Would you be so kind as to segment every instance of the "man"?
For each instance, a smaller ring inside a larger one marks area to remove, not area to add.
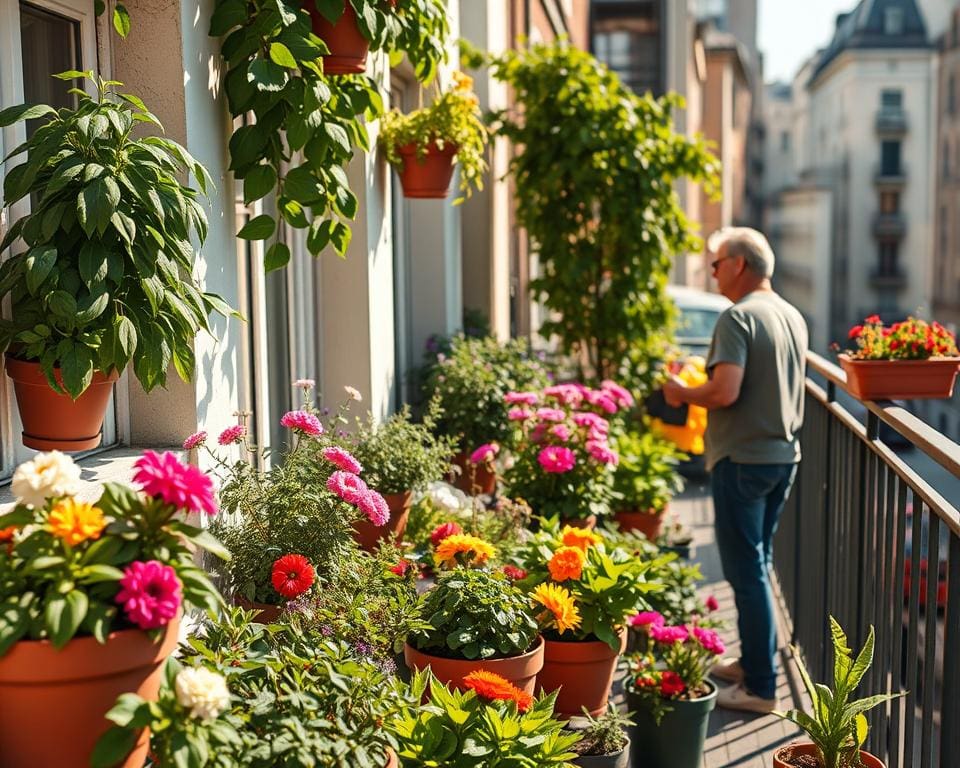
[[[715,257],[711,264],[720,292],[735,303],[718,318],[706,364],[710,379],[702,386],[688,388],[678,379],[669,380],[663,388],[668,405],[695,404],[710,410],[705,438],[707,468],[711,473],[717,539],[724,575],[734,590],[741,644],[741,659],[720,660],[711,673],[717,678],[737,684],[719,692],[718,706],[764,713],[777,708],[775,658],[777,643],[768,571],[772,564],[772,540],[800,459],[798,435],[803,419],[805,364],[808,334],[802,315],[772,290],[770,279],[774,270],[774,255],[764,235],[750,228],[727,228],[714,233],[707,246]]]

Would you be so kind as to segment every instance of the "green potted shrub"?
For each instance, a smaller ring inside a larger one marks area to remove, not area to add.
[[[812,709],[810,714],[795,710],[773,713],[800,727],[810,738],[811,742],[788,745],[777,750],[773,758],[775,768],[810,765],[809,759],[815,759],[821,768],[852,768],[857,765],[866,768],[883,768],[884,764],[879,758],[861,749],[868,732],[868,723],[864,713],[875,707],[904,694],[877,694],[864,699],[851,701],[850,697],[872,664],[874,649],[874,627],[871,625],[863,647],[855,659],[844,632],[837,621],[830,615],[829,620],[834,653],[834,670],[833,689],[814,684],[797,649],[792,649],[805,687],[810,697]]]
[[[84,72],[69,71],[56,76],[65,80],[88,77],[98,88],[95,99],[77,90],[76,109],[21,105],[0,112],[0,128],[27,119],[48,118],[13,155],[26,154],[26,160],[5,174],[3,197],[7,208],[26,198],[33,200],[30,213],[14,220],[0,245],[0,253],[19,241],[26,247],[0,265],[0,299],[11,298],[12,319],[0,319],[0,351],[6,351],[6,371],[13,380],[24,429],[23,444],[36,449],[86,450],[99,444],[104,413],[115,381],[128,364],[146,391],[164,385],[171,362],[183,380],[191,379],[195,366],[193,339],[201,329],[209,331],[208,312],[230,312],[222,298],[203,292],[194,276],[196,255],[192,239],[202,244],[207,232],[206,217],[196,191],[180,180],[192,173],[202,193],[213,188],[208,172],[177,143],[158,136],[135,138],[133,129],[141,123],[160,124],[138,97],[114,91],[117,84]]]
[[[452,438],[435,434],[434,428],[438,412],[438,402],[433,400],[421,424],[412,421],[409,406],[378,424],[371,415],[357,432],[352,445],[352,453],[363,468],[366,483],[384,496],[390,510],[390,520],[383,526],[378,527],[359,521],[356,528],[359,543],[366,549],[372,549],[383,536],[399,542],[403,537],[414,493],[423,492],[431,482],[438,481],[445,473],[454,450]]]
[[[495,672],[528,693],[533,694],[536,677],[543,665],[544,645],[528,594],[516,587],[505,573],[457,566],[451,571],[443,573],[421,599],[421,614],[430,626],[410,635],[405,648],[405,657],[409,668],[422,669],[429,666],[439,681],[461,687],[467,674],[479,669]],[[437,550],[436,558],[459,558],[470,553],[470,546],[480,546],[468,535],[454,534],[445,538]]]
[[[677,469],[679,464],[687,456],[676,448],[675,444],[649,430],[641,432],[632,429],[615,436],[611,442],[620,459],[615,471],[613,480],[617,511],[614,516],[622,530],[639,530],[652,541],[660,535],[664,518],[671,498],[683,489],[684,482]]]
[[[474,188],[483,189],[482,177],[487,168],[485,152],[488,137],[476,96],[472,91],[472,79],[463,73],[453,72],[454,86],[437,95],[433,102],[406,115],[394,109],[381,118],[379,141],[388,161],[397,168],[405,196],[413,198],[445,198],[447,194],[455,163],[460,166],[460,188],[466,198]]]
[[[571,749],[579,755],[571,762],[581,768],[628,768],[630,761],[630,740],[626,729],[633,725],[632,719],[627,715],[622,714],[612,702],[605,713],[595,718],[585,709],[586,726],[574,732],[581,738]]]

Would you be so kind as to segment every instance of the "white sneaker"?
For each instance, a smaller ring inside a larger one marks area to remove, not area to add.
[[[722,708],[768,714],[777,709],[778,705],[778,698],[765,699],[751,693],[741,684],[722,689],[718,692],[717,705]]]
[[[739,659],[731,658],[723,658],[716,662],[711,668],[709,674],[716,679],[724,682],[739,683],[743,681],[744,677],[744,673],[741,665]]]

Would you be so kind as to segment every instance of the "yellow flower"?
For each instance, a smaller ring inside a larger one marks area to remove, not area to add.
[[[455,89],[461,91],[468,91],[472,90],[473,82],[473,78],[459,71],[454,71],[452,75]]]
[[[562,582],[570,579],[579,580],[581,576],[586,557],[584,551],[578,547],[572,546],[563,546],[556,551],[548,562],[548,568],[552,579],[557,582]]]
[[[447,536],[437,545],[434,555],[434,560],[437,565],[475,564],[480,565],[496,555],[496,550],[490,543],[478,537],[463,533]]]
[[[48,520],[52,533],[62,539],[70,546],[74,546],[88,539],[97,539],[107,524],[101,509],[90,504],[81,502],[68,498],[56,504],[50,513]]]
[[[590,530],[582,528],[578,528],[567,525],[561,530],[562,541],[565,546],[578,547],[585,552],[589,547],[602,541],[602,537]]]
[[[576,629],[580,626],[581,618],[573,597],[566,588],[551,584],[541,584],[534,589],[532,595],[533,601],[543,606],[552,614],[553,621],[559,633]]]

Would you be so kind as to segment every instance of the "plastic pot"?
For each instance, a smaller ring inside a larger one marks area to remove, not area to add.
[[[715,708],[717,696],[717,686],[709,681],[710,692],[705,696],[689,701],[670,701],[672,710],[666,713],[658,726],[653,716],[636,695],[628,692],[628,708],[634,712],[635,729],[633,743],[633,759],[635,764],[651,768],[701,768],[710,712]]]

